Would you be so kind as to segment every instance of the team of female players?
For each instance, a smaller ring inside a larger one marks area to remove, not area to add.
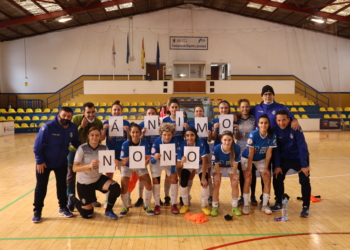
[[[134,206],[143,206],[144,212],[148,215],[159,215],[161,211],[161,205],[170,205],[172,214],[186,213],[190,208],[192,182],[197,172],[201,186],[201,209],[204,214],[214,216],[218,215],[220,185],[223,173],[227,173],[230,178],[232,190],[232,213],[237,216],[250,213],[249,201],[249,188],[253,189],[250,197],[252,205],[257,205],[255,197],[255,169],[259,172],[262,177],[264,186],[263,191],[262,211],[266,214],[273,213],[268,206],[271,179],[269,165],[272,153],[272,148],[276,146],[276,139],[271,129],[268,115],[261,115],[257,121],[258,127],[256,131],[256,122],[253,116],[249,114],[250,104],[248,100],[244,99],[239,100],[240,115],[235,117],[234,132],[226,131],[219,134],[220,123],[218,117],[209,124],[205,137],[199,138],[193,122],[184,118],[184,131],[175,131],[175,125],[176,111],[180,111],[180,105],[175,98],[168,102],[169,115],[163,118],[159,127],[159,136],[145,136],[146,129],[143,122],[139,124],[129,122],[125,120],[123,125],[124,133],[123,137],[113,137],[108,135],[108,121],[105,122],[101,132],[92,127],[88,134],[90,148],[104,151],[105,147],[97,147],[96,141],[106,140],[107,149],[115,151],[116,167],[121,171],[121,186],[120,195],[123,205],[119,216],[123,217],[127,215],[131,206],[130,194],[128,190],[129,181],[133,174],[137,174],[139,178],[139,198]],[[145,167],[140,169],[129,169],[129,151],[132,146],[145,146]],[[170,166],[160,166],[160,144],[175,144],[177,155],[177,163]],[[188,169],[184,167],[187,160],[184,153],[185,147],[199,147],[200,161],[197,169]],[[113,219],[117,218],[110,205],[115,202],[115,197],[111,197],[114,202],[110,202],[108,187],[103,185],[112,183],[113,174],[106,174],[110,181],[101,184],[106,195],[106,201],[105,205],[110,213],[109,217]],[[221,101],[218,106],[220,115],[231,114],[230,104],[226,101]],[[118,100],[111,106],[112,116],[122,116],[122,106]],[[160,177],[163,170],[165,171],[164,191],[165,195],[163,203],[160,198]],[[204,117],[204,108],[197,105],[194,109],[194,117]],[[153,108],[148,108],[145,115],[157,115],[157,110]],[[90,167],[79,170],[86,176],[92,173]],[[96,159],[84,159],[84,161],[92,161],[90,165],[96,167],[98,164]],[[178,209],[178,183],[180,183],[180,203],[182,207]],[[214,139],[214,148],[210,153],[209,144]],[[153,195],[155,206],[153,210],[151,207],[151,199]],[[242,196],[239,200],[239,185],[240,179]],[[238,204],[244,204],[242,211],[238,208]],[[82,155],[75,164],[82,162]],[[150,164],[151,178],[147,168]]]

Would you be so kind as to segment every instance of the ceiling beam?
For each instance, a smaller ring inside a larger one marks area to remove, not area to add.
[[[227,11],[228,8],[231,4],[233,0],[230,0],[230,1],[227,5],[224,10]]]
[[[262,5],[254,14],[253,17],[257,17],[255,16],[261,12],[261,11],[265,6],[266,5]]]
[[[311,9],[309,8],[317,9],[315,8],[319,9],[330,6],[332,6],[346,4],[350,4],[350,2],[342,2],[338,3],[333,3],[316,6],[311,6],[302,8],[305,9]]]
[[[61,3],[60,3],[55,0],[54,1],[56,2],[52,2],[44,0],[34,0],[36,1],[46,3],[56,4],[60,6],[71,7],[76,7],[76,5]],[[78,3],[80,3],[79,0]]]
[[[39,4],[35,1],[37,0],[32,0],[33,3],[43,11],[46,13],[48,13],[48,11]]]
[[[11,0],[6,0],[7,2],[16,8],[21,11],[26,15],[32,15],[32,14],[21,6],[17,4]]]
[[[338,30],[338,34],[339,34],[350,29],[350,25],[349,27],[343,29],[339,31]]]
[[[246,2],[243,7],[239,10],[238,14],[242,14],[241,13],[245,8],[248,4],[248,2]]]
[[[210,7],[213,7],[213,5],[215,1],[216,0],[213,0]]]
[[[71,8],[65,9],[60,11],[52,12],[40,15],[23,17],[10,20],[1,21],[0,24],[0,29],[13,26],[31,22],[39,21],[51,18],[56,18],[65,15],[74,14],[93,10],[100,9],[129,2],[131,1],[129,0],[112,0],[112,1],[101,3],[97,3],[91,4],[85,8],[83,7],[78,6]],[[121,11],[120,12],[122,15]]]
[[[297,7],[292,5],[266,0],[251,0],[249,1],[255,3],[259,4],[266,5],[286,10],[302,13],[309,15],[314,15],[326,18],[330,18],[339,21],[350,23],[350,17],[348,17],[340,16],[329,13],[327,13],[308,8],[309,9],[299,8]]]

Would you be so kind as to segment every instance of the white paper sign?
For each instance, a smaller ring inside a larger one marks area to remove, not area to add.
[[[145,116],[144,119],[144,126],[146,129],[145,135],[148,136],[155,135],[159,135],[159,130],[158,132],[159,125],[158,116]]]
[[[195,146],[194,148],[193,146],[191,147],[185,146],[184,149],[184,155],[186,158],[186,162],[185,162],[183,167],[186,169],[199,169],[199,160],[201,156],[199,151],[200,147]]]
[[[219,132],[221,134],[225,131],[229,131],[233,132],[233,115],[220,115],[219,117],[219,121],[220,125]]]
[[[100,150],[99,152],[98,150],[99,168],[99,173],[114,173],[115,171],[115,154],[114,150]]]
[[[160,161],[160,166],[168,166],[175,165],[176,163],[176,145],[173,143],[169,144],[160,144],[160,152],[161,156]]]
[[[115,136],[122,137],[123,135],[123,117],[121,116],[111,116],[109,119],[109,136]]]
[[[208,135],[206,131],[208,130],[208,118],[206,117],[195,117],[195,128],[199,137],[208,137]]]
[[[145,164],[145,146],[131,146],[133,147],[129,147],[129,165],[130,169],[141,169],[146,167]]]
[[[176,131],[183,131],[184,119],[184,115],[183,111],[176,111]]]

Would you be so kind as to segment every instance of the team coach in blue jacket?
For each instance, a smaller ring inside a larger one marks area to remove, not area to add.
[[[294,130],[291,128],[290,119],[287,112],[283,110],[276,112],[276,121],[277,125],[273,128],[273,130],[277,138],[277,146],[274,150],[273,159],[274,157],[274,174],[273,179],[276,197],[276,202],[275,206],[271,207],[272,212],[281,209],[282,203],[282,196],[284,193],[284,182],[285,176],[289,169],[292,169],[298,172],[299,178],[299,183],[301,184],[301,188],[303,200],[302,211],[300,215],[302,217],[308,217],[309,213],[310,199],[311,191],[309,165],[309,156],[308,147],[302,130]]]
[[[36,160],[36,180],[37,180],[34,197],[34,215],[32,222],[37,223],[41,221],[41,215],[45,197],[47,192],[47,188],[50,172],[54,171],[56,179],[57,196],[59,205],[59,214],[66,217],[71,217],[74,215],[68,211],[67,206],[66,186],[67,166],[67,157],[69,144],[72,143],[76,148],[80,145],[77,127],[74,123],[71,123],[73,112],[71,108],[66,107],[62,107],[56,117],[41,127],[37,136],[34,146],[34,152]]]

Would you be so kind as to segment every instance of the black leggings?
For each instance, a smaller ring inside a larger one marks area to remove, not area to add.
[[[254,164],[252,164],[252,171],[251,169],[252,175],[252,182],[250,188],[251,186],[251,197],[255,197],[256,181],[256,170],[257,170]],[[241,162],[238,163],[238,167],[240,174],[240,182],[241,196],[243,196],[244,181],[245,181],[242,169]]]
[[[192,171],[187,169],[182,169],[181,174],[181,180],[180,184],[183,188],[188,186],[188,182]],[[208,174],[207,172],[205,177],[208,182]],[[200,173],[199,175],[200,181],[202,177],[202,173]]]

